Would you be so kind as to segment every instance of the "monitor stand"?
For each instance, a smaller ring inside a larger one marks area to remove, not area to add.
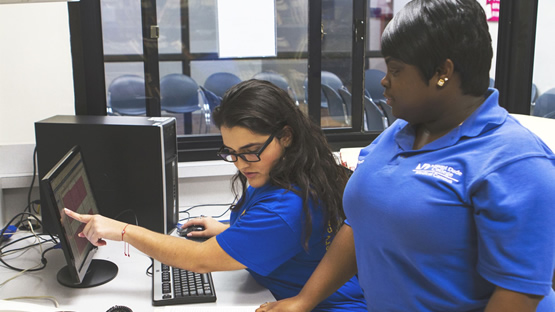
[[[118,272],[118,266],[112,262],[106,260],[98,259],[93,259],[90,264],[86,274],[85,275],[82,282],[78,284],[74,282],[70,274],[67,265],[60,269],[57,275],[57,279],[59,283],[65,286],[73,288],[85,288],[98,286],[106,283],[110,281],[115,278]]]

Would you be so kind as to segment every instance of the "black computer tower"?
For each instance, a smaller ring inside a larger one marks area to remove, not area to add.
[[[86,116],[55,116],[35,123],[36,142],[39,178],[42,179],[55,164],[75,145],[80,146],[98,208],[102,215],[132,224],[136,224],[161,233],[168,233],[178,221],[178,168],[175,118],[161,117]],[[43,225],[50,233],[55,233],[47,209],[41,209]],[[41,198],[45,197],[41,189]]]

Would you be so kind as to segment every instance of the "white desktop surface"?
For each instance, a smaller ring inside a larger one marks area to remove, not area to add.
[[[252,311],[262,303],[275,300],[269,291],[261,286],[244,270],[212,273],[217,299],[214,303],[191,304],[157,307],[152,306],[152,278],[145,274],[151,263],[151,259],[131,246],[130,257],[123,256],[123,242],[109,242],[107,246],[100,247],[94,258],[99,259],[106,259],[118,265],[118,274],[112,281],[97,287],[77,289],[63,286],[58,283],[56,277],[57,271],[65,265],[63,253],[61,249],[52,250],[46,253],[47,265],[45,269],[35,272],[28,272],[8,282],[0,288],[0,299],[27,296],[53,296],[59,303],[58,311],[100,312],[105,311],[115,305],[122,305],[130,308],[135,312],[160,311]],[[21,268],[27,268],[36,265],[40,260],[40,251],[38,247],[34,247],[26,253],[17,257],[7,256],[3,258],[8,264]],[[18,273],[9,269],[0,263],[0,284]],[[39,304],[43,306],[53,308],[55,304],[47,299],[35,300],[26,299],[17,301],[28,303]],[[49,243],[42,248],[47,248],[53,245]],[[0,301],[0,312],[2,307]]]

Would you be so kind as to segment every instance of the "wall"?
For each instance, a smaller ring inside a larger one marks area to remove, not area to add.
[[[0,5],[0,41],[2,45],[0,53],[0,145],[28,143],[34,144],[34,122],[58,114],[74,114],[73,83],[68,22],[67,3],[12,4]]]

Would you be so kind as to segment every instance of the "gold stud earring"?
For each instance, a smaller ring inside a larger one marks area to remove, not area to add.
[[[439,87],[443,87],[444,85],[448,80],[447,76],[446,78],[440,78],[437,83],[437,84]]]

